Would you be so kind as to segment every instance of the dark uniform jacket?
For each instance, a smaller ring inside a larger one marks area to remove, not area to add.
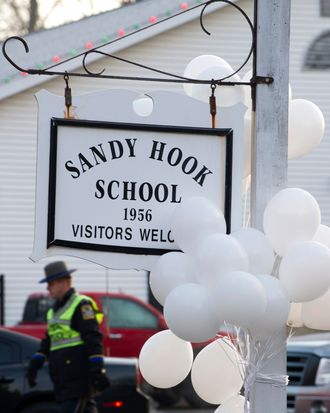
[[[44,354],[48,358],[50,375],[54,385],[55,396],[57,401],[62,401],[70,399],[92,396],[92,389],[90,385],[89,372],[89,357],[103,354],[102,341],[102,335],[100,331],[95,317],[91,317],[92,310],[89,301],[83,299],[77,307],[71,320],[71,328],[79,332],[84,343],[83,345],[71,347],[50,351],[50,339],[48,335],[42,340],[39,352]],[[55,312],[64,305],[75,291],[73,288],[69,290],[61,301],[56,301],[53,308]]]

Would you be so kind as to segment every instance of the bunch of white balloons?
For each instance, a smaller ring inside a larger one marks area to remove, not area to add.
[[[311,152],[321,141],[324,135],[325,125],[324,117],[321,111],[317,105],[310,101],[305,99],[292,99],[292,94],[290,85],[288,85],[289,89],[289,108],[288,131],[288,158],[293,159],[301,157]],[[251,169],[251,90],[250,86],[237,85],[235,86],[225,86],[217,87],[215,91],[217,106],[230,106],[243,102],[247,107],[244,120],[244,167],[243,178],[247,179],[250,175]],[[204,80],[221,79],[229,76],[226,81],[249,82],[252,77],[252,71],[248,71],[242,78],[237,74],[230,76],[234,70],[226,60],[214,55],[201,55],[191,60],[186,67],[184,73],[184,77],[191,79]],[[210,87],[208,84],[194,84],[188,83],[183,85],[186,94],[194,98],[209,103]]]
[[[264,232],[246,226],[227,236],[225,219],[221,211],[207,199],[202,197],[187,198],[175,209],[172,221],[172,234],[181,251],[165,253],[157,261],[151,271],[150,286],[155,297],[164,308],[164,314],[169,330],[156,334],[145,343],[140,355],[140,370],[145,379],[154,386],[164,388],[174,386],[179,383],[191,372],[192,384],[197,394],[207,402],[221,405],[220,413],[230,412],[234,404],[241,405],[239,394],[244,378],[241,356],[231,342],[222,338],[207,344],[193,361],[191,343],[214,340],[222,324],[228,323],[248,331],[254,340],[264,341],[275,335],[287,323],[290,303],[304,303],[307,307],[306,312],[313,321],[317,320],[315,309],[325,293],[330,297],[330,229],[321,224],[320,209],[316,200],[310,193],[298,188],[288,188],[280,191],[270,200],[265,209],[263,220]],[[329,318],[324,310],[324,319]],[[230,405],[226,411],[227,400]]]

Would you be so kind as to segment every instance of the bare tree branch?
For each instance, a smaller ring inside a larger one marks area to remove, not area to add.
[[[24,24],[24,19],[21,13],[21,9],[23,9],[15,3],[17,2],[14,0],[10,0],[12,1],[8,2],[8,6],[11,8],[14,13],[16,17],[16,18],[22,27]]]

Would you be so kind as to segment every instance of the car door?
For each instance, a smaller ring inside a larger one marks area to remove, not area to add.
[[[101,298],[104,311],[108,318],[110,334],[110,355],[114,357],[138,357],[140,350],[147,339],[154,334],[159,331],[159,321],[156,315],[152,313],[149,309],[138,302],[126,297],[109,297],[105,296]]]
[[[13,411],[15,406],[18,402],[23,389],[23,380],[21,358],[21,352],[18,344],[10,340],[0,337],[0,413],[9,413]]]

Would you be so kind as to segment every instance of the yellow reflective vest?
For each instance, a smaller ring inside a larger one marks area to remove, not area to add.
[[[94,300],[89,297],[75,293],[73,293],[65,305],[55,312],[52,308],[48,310],[47,315],[48,334],[50,338],[50,351],[52,351],[70,347],[82,345],[84,343],[78,331],[71,329],[71,319],[77,307],[82,300],[86,300],[90,302],[96,314],[96,319],[99,324],[102,322],[103,316]]]

